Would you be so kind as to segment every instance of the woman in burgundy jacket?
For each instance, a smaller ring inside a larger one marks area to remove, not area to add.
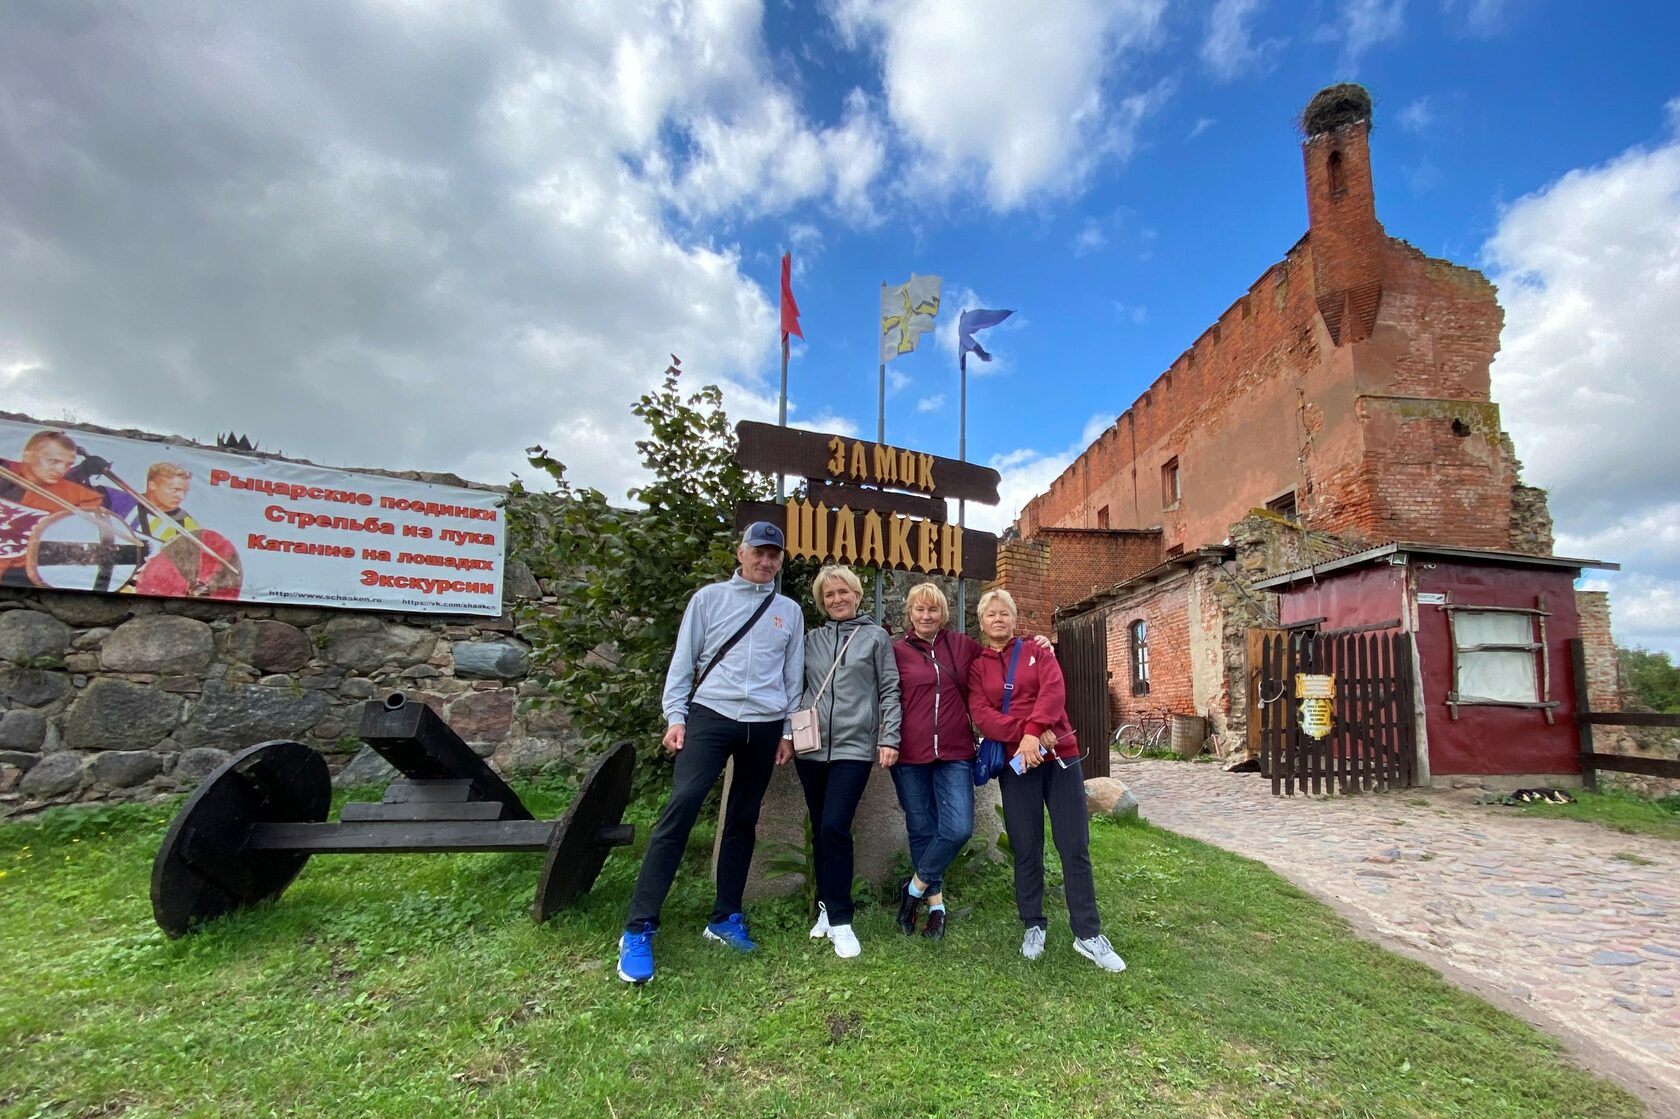
[[[893,643],[900,684],[902,715],[898,760],[890,770],[905,817],[914,874],[900,883],[898,924],[907,935],[915,931],[919,906],[928,905],[923,937],[942,940],[947,917],[942,894],[942,875],[970,838],[973,830],[973,786],[971,762],[975,755],[975,742],[967,703],[968,673],[982,645],[967,635],[944,629],[950,615],[946,597],[935,583],[922,583],[911,588],[905,600],[909,631]],[[1041,654],[1053,656],[1048,640],[1039,637]]]
[[[1056,660],[1015,635],[1017,611],[1009,592],[996,588],[982,595],[977,608],[984,647],[969,667],[968,679],[969,712],[982,735],[1003,742],[1011,763],[999,777],[1005,824],[1013,853],[1015,889],[1019,916],[1026,927],[1021,954],[1031,960],[1043,954],[1047,921],[1043,911],[1044,879],[1044,811],[1048,808],[1054,842],[1061,859],[1075,951],[1108,972],[1122,972],[1126,965],[1101,932],[1089,848],[1089,830],[1078,744],[1067,714],[1064,678]],[[1015,664],[1009,712],[1002,709],[1011,662]]]

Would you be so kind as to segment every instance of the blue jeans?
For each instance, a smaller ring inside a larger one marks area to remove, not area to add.
[[[943,874],[971,837],[973,829],[973,794],[972,765],[966,761],[941,761],[922,764],[897,764],[890,769],[899,801],[905,816],[911,856],[916,875],[926,884],[929,895],[941,891]]]

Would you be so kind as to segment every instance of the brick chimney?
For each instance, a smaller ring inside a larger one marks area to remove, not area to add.
[[[1371,125],[1370,95],[1359,85],[1343,84],[1322,89],[1304,109],[1301,120],[1311,248],[1317,304],[1335,346],[1369,338],[1382,296],[1382,262],[1387,238],[1376,216],[1368,142]]]

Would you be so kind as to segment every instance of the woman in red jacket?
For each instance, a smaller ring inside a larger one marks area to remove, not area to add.
[[[1047,921],[1043,911],[1044,877],[1044,811],[1048,808],[1053,839],[1063,866],[1064,886],[1076,951],[1110,973],[1123,971],[1126,965],[1103,934],[1096,904],[1084,786],[1075,734],[1066,712],[1064,680],[1057,661],[1016,636],[1017,610],[1007,590],[995,589],[982,594],[977,608],[985,648],[970,666],[968,680],[969,712],[982,735],[1003,742],[1012,764],[999,776],[1004,820],[1014,858],[1015,889],[1019,916],[1026,927],[1021,954],[1031,960],[1043,954]],[[1009,712],[1001,711],[1011,663],[1015,664]]]
[[[946,916],[942,892],[942,875],[970,838],[973,830],[973,787],[971,763],[976,753],[967,700],[969,668],[981,651],[981,645],[966,634],[944,629],[950,615],[946,597],[934,583],[912,586],[905,599],[909,631],[893,643],[900,684],[902,714],[900,752],[890,771],[906,822],[913,874],[899,884],[898,924],[905,935],[915,932],[919,907],[925,902],[928,910],[922,936],[937,940],[944,937]],[[1040,636],[1038,653],[1052,657],[1049,642]]]

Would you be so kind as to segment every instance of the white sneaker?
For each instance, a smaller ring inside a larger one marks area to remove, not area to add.
[[[813,939],[829,938],[831,930],[825,903],[819,902],[817,922],[810,928],[809,937]]]
[[[1075,939],[1074,946],[1076,952],[1092,961],[1100,968],[1106,971],[1117,973],[1125,971],[1127,966],[1124,960],[1114,950],[1106,936],[1100,935],[1084,939]]]
[[[1045,940],[1045,929],[1035,926],[1030,926],[1026,929],[1022,945],[1021,952],[1026,959],[1035,960],[1043,955]]]
[[[830,926],[829,937],[833,944],[836,955],[841,958],[855,958],[861,953],[861,946],[851,924],[842,924]]]

